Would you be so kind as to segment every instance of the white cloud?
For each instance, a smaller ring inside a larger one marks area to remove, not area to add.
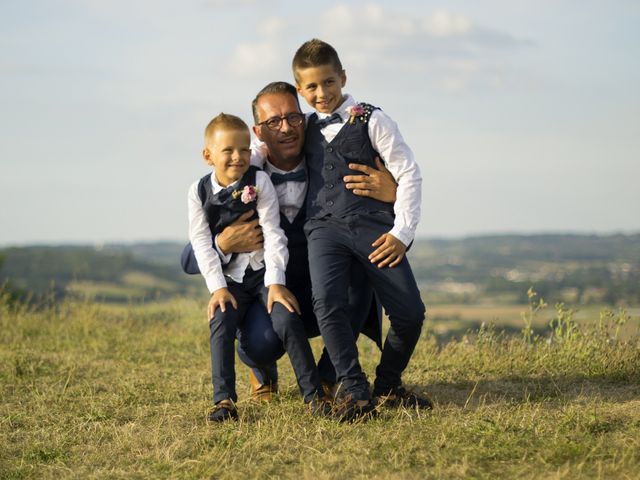
[[[388,44],[393,37],[398,35],[402,36],[414,34],[417,26],[414,20],[384,9],[381,5],[373,4],[367,5],[362,9],[341,3],[330,9],[323,14],[321,28],[324,33],[330,37],[334,36],[347,36],[355,42],[360,42],[366,39],[368,45]]]
[[[423,19],[423,23],[424,31],[428,34],[435,37],[448,37],[467,34],[472,31],[473,26],[471,20],[465,16],[452,14],[444,10],[437,10]]]
[[[235,7],[247,5],[254,5],[258,3],[257,0],[204,0],[203,4],[207,6],[218,7],[218,8],[223,7]]]
[[[309,19],[305,17],[267,16],[259,21],[256,30],[259,41],[250,39],[234,47],[228,61],[229,72],[241,78],[279,76],[288,71],[290,58],[295,50],[291,40],[301,43],[315,36],[327,41],[337,48],[349,72],[360,73],[366,77],[389,78],[418,77],[413,79],[447,92],[462,90],[471,86],[486,88],[498,88],[509,83],[509,75],[518,76],[509,69],[509,51],[528,43],[509,33],[478,24],[471,16],[454,13],[445,9],[438,9],[420,14],[412,14],[373,3],[362,5],[339,3],[329,8],[321,15],[314,31],[309,31]]]
[[[329,28],[337,32],[346,31],[351,31],[355,26],[356,17],[349,6],[345,5],[338,5],[326,11],[323,16],[324,21],[328,24]]]
[[[232,52],[228,66],[232,73],[240,77],[261,76],[265,77],[277,73],[282,66],[286,65],[285,58],[289,49],[285,46],[286,38],[292,24],[281,17],[270,16],[260,20],[257,30],[260,40],[256,42],[247,42],[236,45]]]
[[[438,9],[422,15],[412,15],[374,4],[362,8],[342,3],[325,12],[321,26],[322,38],[336,46],[350,71],[357,69],[365,76],[375,75],[379,77],[387,75],[391,78],[398,78],[404,75],[419,76],[418,80],[448,92],[463,90],[472,84],[495,88],[508,83],[509,72],[507,50],[532,44],[511,34],[477,24],[470,16],[457,14],[444,9]]]
[[[272,70],[278,59],[280,51],[272,41],[265,43],[243,43],[236,46],[233,53],[230,68],[233,73],[239,76],[244,77],[256,74],[257,71],[262,75]]]
[[[261,35],[269,37],[274,37],[278,36],[285,31],[287,24],[283,18],[279,17],[268,17],[267,19],[261,20],[258,27],[258,31]]]

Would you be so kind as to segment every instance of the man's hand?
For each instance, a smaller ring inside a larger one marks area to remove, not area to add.
[[[347,189],[351,190],[354,194],[365,197],[370,197],[386,203],[394,203],[396,199],[397,184],[391,174],[377,156],[375,159],[377,170],[368,166],[359,164],[349,164],[349,169],[360,171],[364,175],[348,175],[343,178]]]
[[[230,253],[245,253],[258,250],[263,247],[263,239],[262,230],[258,223],[258,218],[248,221],[255,212],[252,210],[243,214],[234,222],[225,228],[217,237],[217,242],[219,247],[223,254],[227,255]]]
[[[285,286],[278,284],[273,284],[269,286],[267,306],[268,313],[271,314],[274,302],[279,302],[292,313],[295,311],[296,313],[301,314],[300,308],[296,298]]]
[[[225,287],[217,290],[213,293],[208,304],[207,310],[208,320],[212,319],[218,307],[220,308],[222,312],[226,312],[226,303],[231,303],[231,304],[235,310],[238,306],[235,299],[228,289]]]
[[[378,247],[368,256],[369,260],[380,268],[387,266],[391,268],[399,264],[403,257],[406,251],[406,247],[402,242],[392,235],[388,233],[385,233],[378,238],[372,245],[374,247]]]

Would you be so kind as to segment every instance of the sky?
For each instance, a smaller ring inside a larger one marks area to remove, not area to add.
[[[292,81],[290,60],[302,42],[317,36],[337,49],[347,73],[346,93],[380,107],[395,120],[418,161],[423,177],[422,213],[418,237],[453,237],[501,233],[634,233],[640,231],[640,8],[638,0],[541,0],[318,2],[247,0],[1,0],[0,11],[0,245],[129,242],[187,239],[187,188],[208,171],[201,157],[203,128],[220,111],[236,114],[251,123],[250,101],[263,86],[274,80]]]

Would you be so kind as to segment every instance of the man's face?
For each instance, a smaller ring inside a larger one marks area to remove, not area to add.
[[[342,89],[346,83],[346,75],[344,70],[340,71],[336,70],[332,63],[315,67],[311,67],[303,69],[297,69],[295,73],[296,81],[296,87],[301,96],[306,100],[309,106],[322,113],[332,113],[343,103],[344,99],[342,93]]]
[[[305,123],[295,126],[290,125],[286,119],[282,119],[280,127],[276,130],[269,129],[266,124],[256,125],[252,128],[257,137],[266,144],[269,152],[269,159],[276,167],[288,170],[298,165],[302,158],[302,151],[304,140]],[[256,104],[259,124],[273,118],[285,117],[292,113],[301,114],[296,98],[290,94],[284,93],[275,93],[262,95]]]

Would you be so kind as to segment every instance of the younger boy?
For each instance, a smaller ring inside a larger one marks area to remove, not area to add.
[[[198,265],[212,295],[208,305],[214,408],[208,413],[208,419],[214,422],[237,419],[234,362],[235,358],[234,345],[237,325],[242,322],[247,309],[257,298],[262,301],[271,315],[274,327],[289,354],[305,402],[310,403],[313,413],[322,413],[326,408],[312,352],[301,321],[295,312],[300,312],[295,298],[285,286],[285,271],[288,258],[285,235],[279,226],[280,219],[278,201],[273,185],[266,174],[250,164],[250,133],[247,125],[238,117],[222,113],[210,122],[205,131],[204,159],[215,171],[192,184],[189,191],[189,236]],[[217,234],[245,212],[256,211],[264,237],[264,248],[251,253],[237,254],[223,267],[212,242]]]
[[[316,112],[309,117],[306,133],[305,153],[309,178],[306,231],[308,243],[314,306],[323,339],[342,385],[344,402],[337,410],[346,417],[356,417],[369,414],[373,409],[368,383],[359,363],[355,340],[349,324],[346,293],[349,280],[349,265],[353,258],[361,263],[390,319],[390,327],[376,373],[373,394],[391,405],[403,405],[432,408],[431,402],[402,388],[401,375],[408,363],[420,335],[425,309],[405,252],[413,240],[419,218],[421,198],[421,176],[412,152],[403,139],[395,123],[377,107],[355,101],[351,96],[341,93],[347,78],[336,51],[326,43],[315,39],[303,44],[295,54],[292,65],[298,92]],[[348,167],[351,162],[375,167],[374,158],[379,154],[398,183],[397,200],[394,206],[369,198],[357,196],[345,188],[342,178],[353,173]]]

